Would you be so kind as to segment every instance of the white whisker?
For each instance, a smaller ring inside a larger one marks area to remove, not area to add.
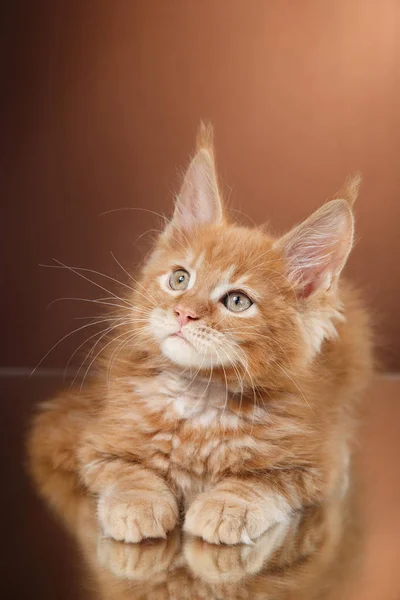
[[[130,331],[128,332],[124,332],[115,338],[113,338],[98,351],[89,364],[84,374],[80,388],[80,392],[82,391],[83,385],[89,371],[95,361],[102,352],[109,346],[113,343],[114,343],[123,336],[130,334],[131,336],[132,332]],[[95,346],[97,346],[99,342],[103,339],[106,334],[102,334],[104,335],[96,342]],[[92,352],[93,350],[95,348],[92,348]]]
[[[156,308],[158,305],[156,301],[152,295],[147,291],[145,287],[132,276],[123,266],[118,260],[115,256],[111,250],[110,252],[111,256],[120,267],[136,285],[140,286],[144,291],[147,295],[143,294],[136,289],[135,291],[141,295],[147,300],[150,298],[152,301],[152,303]],[[135,288],[131,288],[129,289],[133,289]]]
[[[66,339],[75,333],[76,333],[88,327],[96,325],[101,323],[105,320],[101,320],[96,322],[83,325],[80,327],[65,335],[57,342],[51,347],[37,364],[32,371],[30,375],[30,377],[33,375],[38,368],[52,351],[61,343]]]
[[[96,304],[115,307],[120,308],[125,310],[129,310],[129,307],[114,303],[106,302],[101,300],[95,299],[80,298],[72,297],[61,297],[63,298],[58,298],[52,301],[47,305],[46,310],[50,307],[57,302],[66,300],[79,301]],[[49,267],[53,267],[53,265],[49,265]],[[55,265],[54,268],[58,268]]]
[[[309,403],[306,398],[303,392],[296,382],[293,379],[286,371],[282,366],[277,363],[276,362],[277,365],[286,376],[293,384],[300,393],[303,399],[308,406],[311,411],[314,412],[314,411]]]
[[[108,276],[93,270],[84,268],[71,267],[65,264],[58,260],[53,258],[57,265],[44,265],[42,264],[39,266],[47,268],[59,269],[63,268],[68,270],[74,273],[80,277],[85,280],[106,292],[110,294],[118,300],[124,302],[129,305],[131,304],[129,302],[121,298],[108,289],[89,278],[84,275],[80,271],[86,272],[90,272],[96,274],[101,275],[118,283],[118,285],[122,283]]]
[[[104,333],[108,334],[107,333],[118,327],[120,327],[129,324],[125,321],[122,321],[113,327],[112,325],[92,335],[88,338],[83,341],[75,350],[71,355],[68,361],[64,370],[64,381],[65,379],[65,373],[66,373],[71,362],[73,358],[81,348],[87,344],[90,340]],[[94,349],[92,347],[88,354]],[[106,320],[109,321],[109,319]]]

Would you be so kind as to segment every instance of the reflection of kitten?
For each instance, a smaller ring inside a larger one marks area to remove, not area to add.
[[[279,239],[259,228],[250,229],[232,224],[222,203],[217,184],[210,130],[200,129],[197,153],[188,169],[176,205],[174,217],[162,233],[131,295],[126,296],[122,330],[104,352],[110,352],[96,379],[86,384],[81,393],[70,391],[45,404],[36,419],[30,445],[36,477],[40,480],[43,467],[75,472],[78,481],[98,497],[98,516],[105,534],[116,539],[135,542],[145,537],[162,537],[177,524],[180,505],[186,511],[184,529],[213,543],[249,542],[277,522],[284,521],[292,510],[321,501],[330,494],[348,466],[348,445],[355,403],[371,369],[369,327],[356,293],[339,277],[352,246],[354,225],[351,205],[357,193],[358,181],[353,180],[339,198],[325,204],[309,218]]]
[[[69,475],[59,471],[43,473],[42,491],[78,544],[76,553],[85,565],[85,580],[80,584],[83,589],[92,588],[95,599],[135,600],[176,598],[216,600],[222,598],[233,600],[273,598],[277,600],[345,599],[356,581],[362,561],[364,543],[358,524],[360,510],[353,495],[339,493],[332,496],[328,502],[291,514],[287,520],[269,529],[251,545],[236,545],[232,546],[208,544],[175,528],[165,539],[129,544],[104,537],[97,523],[94,498],[77,489]]]

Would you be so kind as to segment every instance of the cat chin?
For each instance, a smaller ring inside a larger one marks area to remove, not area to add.
[[[161,350],[164,355],[165,356],[179,366],[187,367],[208,368],[211,366],[212,362],[211,358],[197,352],[190,344],[180,337],[174,336],[170,336],[161,343]]]

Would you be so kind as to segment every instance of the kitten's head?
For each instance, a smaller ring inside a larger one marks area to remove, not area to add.
[[[335,323],[342,318],[337,281],[352,247],[354,226],[351,205],[357,193],[359,180],[354,178],[340,198],[325,204],[305,221],[280,238],[275,238],[262,228],[251,228],[235,225],[229,220],[223,205],[218,187],[210,131],[203,126],[200,131],[197,153],[190,164],[177,199],[173,218],[162,234],[144,269],[142,278],[134,299],[134,321],[139,343],[150,353],[161,355],[179,367],[221,373],[233,379],[238,375],[250,384],[272,379],[276,382],[285,374],[308,365],[319,352],[324,340],[336,336]]]

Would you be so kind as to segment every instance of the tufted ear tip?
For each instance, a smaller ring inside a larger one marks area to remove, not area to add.
[[[200,226],[214,224],[221,222],[223,218],[223,210],[218,187],[213,148],[213,134],[211,125],[201,122],[197,137],[197,152],[187,169],[181,189],[177,198],[172,224],[178,230],[188,233]]]
[[[341,199],[346,200],[352,208],[358,197],[359,193],[360,186],[362,182],[362,176],[360,172],[357,172],[349,177],[348,176],[343,185],[340,189],[335,195],[335,199]]]
[[[206,149],[214,157],[214,134],[213,127],[211,122],[202,120],[199,125],[197,133],[196,142],[196,147],[197,151],[202,149]]]

